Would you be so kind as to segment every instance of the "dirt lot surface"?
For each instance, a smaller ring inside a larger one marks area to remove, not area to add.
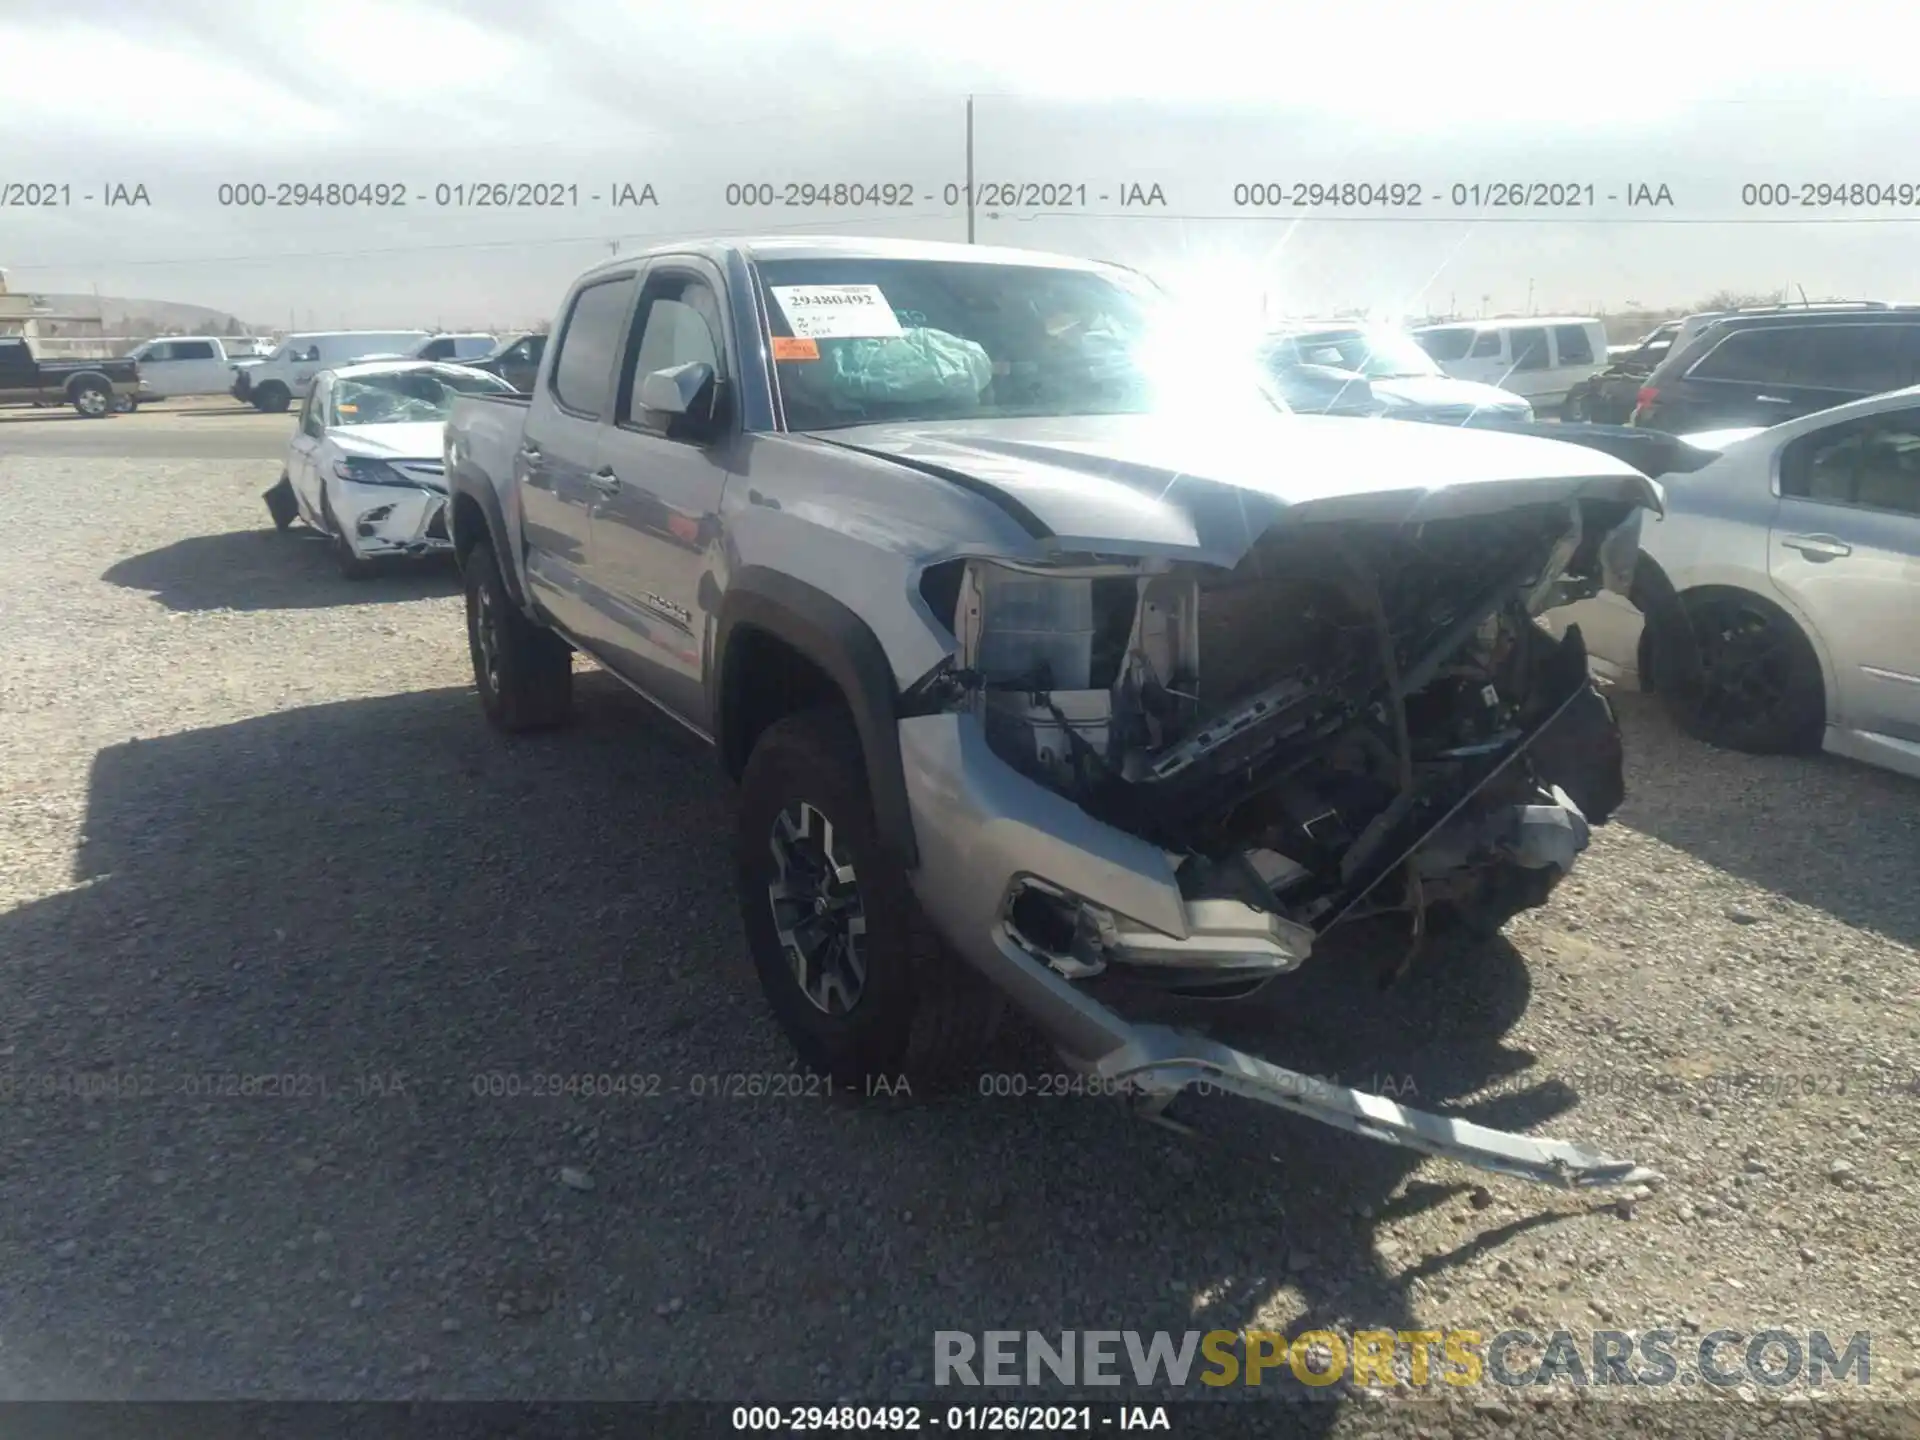
[[[1291,1417],[1316,1433],[1453,1433],[1515,1425],[1558,1433],[1878,1433],[1898,1417],[1870,1403],[1920,1395],[1920,1005],[1920,786],[1841,762],[1742,759],[1679,738],[1649,701],[1624,696],[1633,798],[1553,904],[1490,944],[1435,947],[1394,990],[1375,983],[1392,949],[1365,935],[1274,986],[1246,1022],[1276,1059],[1483,1120],[1591,1142],[1664,1171],[1660,1189],[1625,1205],[1502,1181],[1221,1100],[1199,1118],[1240,1129],[1232,1150],[1186,1143],[1094,1097],[1037,1097],[1049,1058],[1016,1032],[990,1062],[1029,1095],[919,1103],[713,1096],[701,1078],[784,1072],[790,1063],[742,953],[726,841],[731,799],[703,754],[602,675],[583,677],[583,714],[570,732],[510,742],[487,731],[471,693],[458,598],[445,571],[343,581],[315,537],[265,528],[274,449],[257,458],[175,458],[167,437],[145,458],[19,452],[15,430],[113,430],[130,449],[195,422],[142,415],[92,425],[0,424],[0,1366],[0,1397],[521,1397],[1006,1400],[1015,1394],[931,1388],[935,1330],[1427,1328],[1676,1330],[1684,1347],[1714,1329],[1871,1332],[1871,1384],[1588,1392],[1477,1388],[1454,1409],[1348,1398]],[[657,1094],[533,1096],[548,1077],[660,1076]]]

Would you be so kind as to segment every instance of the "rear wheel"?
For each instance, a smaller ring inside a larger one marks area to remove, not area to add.
[[[101,418],[112,413],[115,406],[115,399],[110,388],[102,382],[94,380],[82,380],[75,384],[68,393],[69,400],[76,412],[86,418]]]
[[[1758,596],[1739,590],[1703,590],[1681,597],[1679,609],[1689,628],[1698,664],[1684,662],[1686,637],[1673,632],[1678,621],[1671,615],[1651,635],[1649,649],[1658,685],[1678,723],[1692,735],[1713,745],[1748,753],[1805,753],[1819,748],[1825,721],[1824,682],[1818,657],[1797,622],[1777,606]]]
[[[517,609],[506,589],[496,557],[487,542],[481,541],[468,553],[463,568],[470,651],[477,691],[488,720],[502,731],[515,732],[556,726],[567,720],[572,708],[572,650],[558,635],[531,622]]]
[[[738,896],[753,962],[772,1011],[806,1066],[856,1090],[903,1078],[914,1088],[938,1088],[965,1077],[992,1040],[1005,1005],[999,993],[974,969],[944,946],[920,908],[907,879],[881,843],[874,823],[862,752],[850,717],[839,707],[822,707],[779,720],[756,742],[743,777],[737,836]]]

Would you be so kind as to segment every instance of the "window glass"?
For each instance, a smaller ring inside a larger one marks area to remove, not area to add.
[[[1803,333],[1789,329],[1755,329],[1735,332],[1727,336],[1688,371],[1688,378],[1759,384],[1785,383],[1789,373],[1797,335]]]
[[[630,276],[591,285],[578,293],[559,341],[560,349],[550,380],[555,396],[568,409],[585,418],[598,419],[607,411],[612,371],[634,289],[635,280]]]
[[[174,347],[168,342],[156,342],[148,346],[141,354],[139,358],[142,363],[156,363],[172,359]]]
[[[1782,491],[1786,495],[1816,502],[1859,506],[1920,516],[1920,410],[1902,410],[1820,432],[1798,443],[1782,468]]]
[[[1584,326],[1555,326],[1554,339],[1557,350],[1558,363],[1563,366],[1589,364],[1594,362],[1594,354],[1589,334]]]
[[[1516,371],[1530,371],[1549,368],[1550,360],[1547,333],[1544,328],[1515,329],[1511,333],[1512,355],[1512,368]]]
[[[179,360],[211,360],[216,358],[212,343],[207,341],[179,341],[172,344],[172,358]]]
[[[1502,333],[1497,330],[1489,330],[1478,333],[1472,345],[1471,358],[1485,358],[1498,359],[1502,354]]]
[[[1465,358],[1473,339],[1474,331],[1464,328],[1446,328],[1418,333],[1414,338],[1425,351],[1438,362],[1450,362]]]
[[[1865,395],[1895,389],[1906,383],[1907,366],[1904,341],[1905,327],[1889,325],[1807,326],[1794,358],[1792,379],[1795,384],[1852,391]]]

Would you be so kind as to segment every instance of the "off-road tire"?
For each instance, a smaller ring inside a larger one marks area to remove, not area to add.
[[[992,1040],[1004,1011],[1004,998],[980,974],[943,944],[922,911],[904,873],[878,839],[861,749],[850,715],[835,705],[790,715],[768,728],[755,745],[742,777],[737,834],[738,896],[750,950],[766,999],[804,1064],[856,1093],[895,1090],[903,1077],[914,1094],[947,1088],[969,1077]],[[771,834],[781,812],[804,801],[828,820],[852,859],[866,922],[866,975],[858,999],[845,1014],[826,1014],[806,996],[778,938],[768,887],[776,876]]]
[[[287,386],[278,382],[269,382],[251,392],[251,402],[256,409],[264,413],[284,413],[289,409],[291,402],[291,393]]]
[[[104,418],[115,413],[116,399],[110,387],[98,380],[81,380],[72,386],[67,395],[68,400],[75,412],[85,418],[95,419]]]
[[[463,568],[468,636],[476,687],[487,721],[508,734],[563,725],[573,710],[572,648],[557,635],[527,619],[513,603],[490,545],[483,539],[468,553]],[[491,629],[493,663],[489,665],[484,633]]]
[[[1752,754],[1806,754],[1819,750],[1825,726],[1825,684],[1818,656],[1798,623],[1780,607],[1759,596],[1731,588],[1709,588],[1682,595],[1679,609],[1691,631],[1699,668],[1682,660],[1686,638],[1675,633],[1677,618],[1671,610],[1649,623],[1648,657],[1653,666],[1657,688],[1677,724],[1690,735],[1716,747]],[[1715,637],[1736,625],[1767,647],[1765,701],[1744,700],[1716,682],[1715,648],[1726,644]]]

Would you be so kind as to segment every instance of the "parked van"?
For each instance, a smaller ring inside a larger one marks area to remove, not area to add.
[[[126,356],[138,364],[140,385],[138,399],[142,402],[185,396],[214,395],[229,392],[234,381],[234,367],[241,361],[254,359],[250,340],[208,336],[172,336],[147,341]]]
[[[1510,317],[1419,326],[1413,336],[1450,377],[1501,386],[1528,399],[1538,411],[1559,405],[1575,386],[1608,366],[1608,346],[1603,322],[1593,317]]]
[[[303,397],[315,373],[375,354],[404,354],[431,337],[431,332],[422,330],[315,332],[288,335],[270,357],[256,365],[235,370],[231,391],[235,398],[268,412],[285,412],[296,397]]]

